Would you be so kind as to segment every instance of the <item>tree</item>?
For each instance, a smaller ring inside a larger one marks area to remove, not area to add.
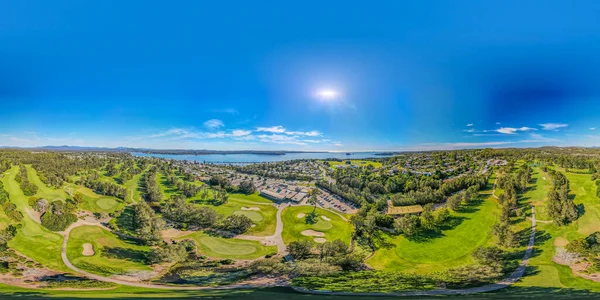
[[[419,233],[419,229],[420,221],[419,217],[415,216],[416,215],[413,215],[409,216],[405,216],[399,219],[398,226],[399,224],[399,229],[408,237],[416,235]]]
[[[426,204],[423,211],[420,216],[420,223],[423,228],[428,230],[432,230],[436,228],[437,224],[436,224],[434,215],[433,214],[433,204],[429,203],[431,204]]]
[[[251,180],[243,180],[239,185],[239,191],[245,194],[253,194],[255,191],[256,193],[256,188]]]
[[[140,202],[132,205],[133,212],[132,217],[132,226],[135,231],[136,235],[141,239],[145,241],[149,244],[153,244],[163,240],[160,232],[164,227],[165,223],[154,211],[146,202]]]
[[[245,215],[237,214],[232,214],[221,221],[220,227],[224,230],[230,231],[235,234],[240,234],[245,232],[250,229],[253,223],[251,219]]]
[[[308,203],[313,205],[314,206],[313,213],[314,214],[316,210],[316,206],[318,202],[318,197],[321,193],[321,192],[318,188],[314,188],[310,190],[309,195]]]
[[[311,254],[312,253],[312,249],[314,246],[314,242],[306,240],[303,240],[299,241],[295,241],[288,244],[287,249],[290,255],[296,259],[300,260],[308,258]]]

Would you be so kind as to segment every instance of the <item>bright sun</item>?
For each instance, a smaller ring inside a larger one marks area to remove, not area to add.
[[[338,92],[332,89],[322,89],[318,91],[317,92],[317,96],[322,99],[327,100],[333,100],[337,98],[339,94],[338,93]]]

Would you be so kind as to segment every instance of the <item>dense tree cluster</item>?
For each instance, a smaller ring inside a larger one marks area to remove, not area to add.
[[[121,199],[125,200],[127,193],[126,189],[119,185],[113,183],[100,180],[98,175],[96,172],[92,172],[92,174],[82,178],[79,183],[80,184],[95,191],[97,193],[102,195],[111,196]]]
[[[58,200],[51,202],[49,207],[44,213],[41,217],[41,224],[50,230],[55,231],[64,231],[68,226],[77,221],[77,216],[73,212],[77,205],[73,200],[69,199],[69,200],[65,202]]]
[[[146,202],[140,202],[131,206],[132,210],[131,218],[130,222],[131,228],[137,237],[149,244],[155,244],[162,241],[161,230],[164,228],[165,224],[164,220],[158,215],[155,212]]]
[[[262,177],[281,179],[287,180],[310,181],[314,180],[314,174],[309,174],[305,172],[299,172],[295,167],[301,162],[306,162],[303,160],[290,160],[292,161],[272,162],[268,163],[250,164],[239,166],[233,166],[234,170],[241,173],[256,175]]]
[[[27,170],[25,166],[21,165],[19,169],[19,172],[15,178],[15,179],[20,185],[21,189],[26,196],[32,196],[36,194],[38,189],[38,187],[34,184],[29,181],[28,174]]]
[[[156,181],[157,169],[156,167],[151,167],[144,176],[143,184],[144,188],[144,197],[145,201],[154,205],[158,204],[162,199],[162,194],[158,186]]]
[[[552,189],[547,193],[548,203],[547,207],[548,209],[548,213],[556,225],[562,226],[574,221],[578,218],[578,212],[575,204],[568,194],[569,190],[569,182],[567,178],[563,173],[553,170],[548,170],[548,174],[552,181]]]
[[[241,181],[238,188],[239,192],[249,195],[250,194],[252,194],[256,192],[256,188],[252,180],[245,180]]]

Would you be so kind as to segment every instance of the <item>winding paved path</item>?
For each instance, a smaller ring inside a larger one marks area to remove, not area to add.
[[[243,289],[274,286],[282,286],[282,284],[265,284],[261,285],[253,284],[238,284],[214,287],[210,286],[172,286],[137,282],[133,282],[111,278],[97,275],[80,269],[75,266],[68,260],[67,253],[67,246],[70,233],[74,228],[81,226],[98,226],[105,229],[110,230],[99,222],[90,222],[82,220],[81,219],[67,228],[63,233],[64,238],[62,248],[61,255],[63,263],[70,269],[91,279],[127,286],[146,288],[169,290],[216,290],[239,289]]]
[[[334,292],[309,290],[298,287],[291,287],[295,290],[299,292],[314,294],[332,295],[351,296],[431,296],[444,295],[460,295],[480,293],[490,292],[506,288],[521,279],[525,272],[534,247],[536,226],[535,209],[533,206],[531,218],[532,224],[532,230],[527,248],[524,256],[518,267],[516,269],[511,275],[499,282],[478,287],[463,289],[442,289],[423,291],[419,291],[400,293],[356,293]]]
[[[289,204],[279,204],[278,209],[276,215],[276,229],[274,235],[262,237],[257,236],[245,235],[239,235],[234,238],[246,240],[261,241],[267,241],[271,243],[276,245],[278,249],[278,254],[283,255],[287,254],[286,250],[286,246],[282,238],[283,226],[282,216],[282,212]]]

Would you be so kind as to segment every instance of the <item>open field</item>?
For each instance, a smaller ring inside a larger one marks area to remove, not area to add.
[[[18,184],[14,179],[18,172],[18,166],[13,166],[9,171],[2,179],[5,188],[10,196],[11,202],[15,204],[18,210],[22,212],[24,217],[22,222],[23,227],[17,231],[17,235],[8,243],[10,247],[22,253],[37,262],[51,269],[69,272],[69,270],[62,262],[60,254],[63,239],[61,235],[52,232],[44,228],[27,214],[27,210],[32,210],[29,206],[28,199],[22,192]]]
[[[347,243],[350,242],[352,227],[350,223],[345,221],[335,214],[327,210],[319,208],[316,209],[317,216],[315,224],[307,224],[304,217],[313,211],[314,207],[310,206],[293,206],[285,208],[282,214],[282,219],[284,226],[282,236],[285,243],[288,244],[293,241],[304,240],[309,240],[314,241],[314,236],[302,235],[302,233],[311,230],[324,233],[322,237],[329,241],[339,239]],[[324,216],[330,220],[327,220],[321,216]]]
[[[73,229],[70,234],[67,247],[67,256],[71,262],[80,269],[101,275],[107,276],[121,274],[138,271],[150,271],[151,269],[144,264],[145,260],[145,256],[150,247],[137,245],[132,242],[128,242],[120,239],[115,235],[104,229],[96,226],[82,226]],[[91,256],[84,256],[82,252],[84,248],[83,245],[88,243],[92,245],[94,254]]]
[[[450,229],[444,230],[440,233],[434,233],[410,240],[403,236],[388,236],[387,241],[393,245],[392,247],[379,249],[367,263],[376,269],[383,269],[393,271],[428,273],[442,270],[471,263],[472,259],[471,254],[477,247],[485,245],[491,241],[490,229],[497,219],[499,212],[499,206],[491,194],[490,188],[481,192],[483,200],[468,207],[462,211],[453,213],[451,222],[457,223]]]
[[[262,246],[259,241],[240,240],[242,239],[214,237],[202,232],[196,232],[191,234],[177,238],[177,240],[186,239],[192,239],[196,241],[198,245],[198,253],[214,258],[248,259],[256,259],[270,253],[277,253],[277,246]]]

